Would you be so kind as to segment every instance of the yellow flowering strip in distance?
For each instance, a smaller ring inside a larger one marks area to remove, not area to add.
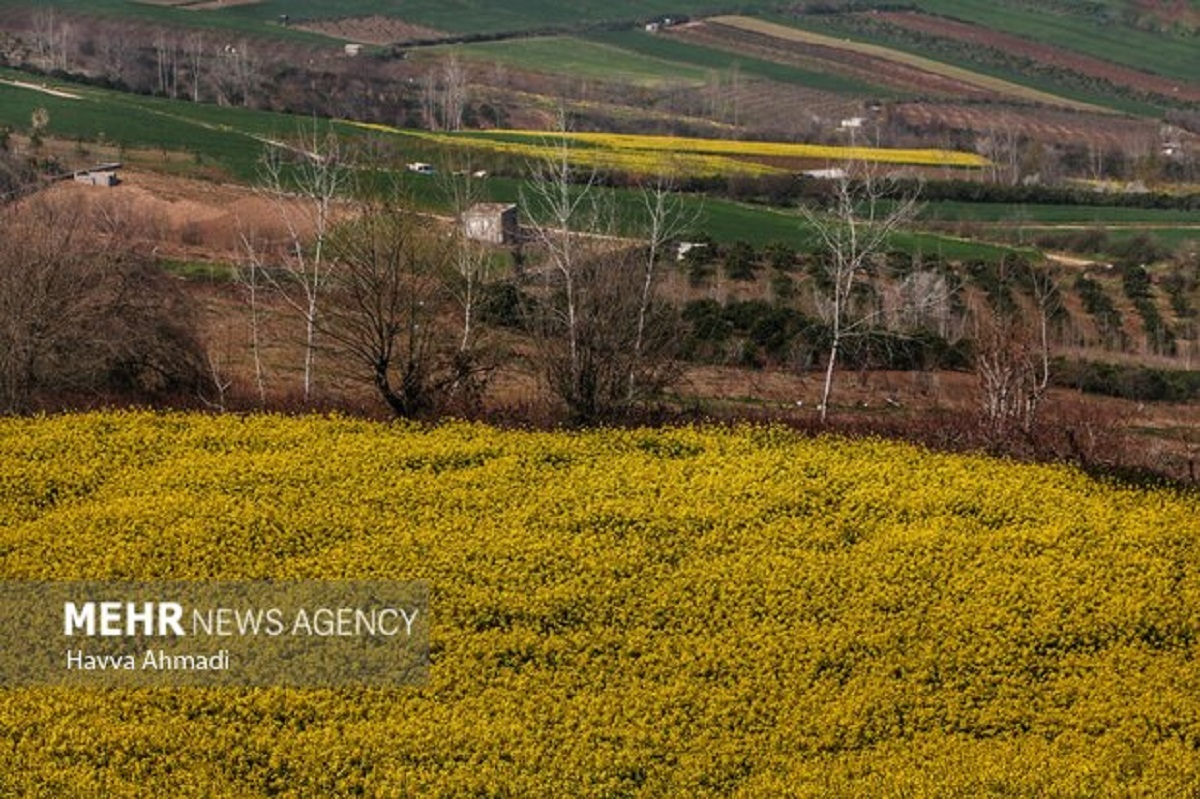
[[[698,152],[669,152],[665,149],[624,149],[590,146],[569,148],[569,159],[576,166],[646,175],[662,174],[677,177],[697,176],[702,177],[733,174],[752,175],[786,174],[788,170],[750,160],[745,161],[723,155]],[[416,138],[445,147],[474,149],[507,154],[532,161],[558,158],[558,135],[551,133],[526,133],[528,141],[515,141],[497,138],[480,133],[466,135],[399,129],[377,124],[347,123],[358,127]]]
[[[569,139],[618,150],[643,150],[715,154],[731,156],[809,159],[833,162],[859,161],[927,166],[941,166],[975,168],[987,166],[989,162],[979,154],[937,149],[901,149],[804,144],[780,142],[766,142],[623,134],[589,133],[566,133]],[[507,132],[497,131],[501,136]]]
[[[569,149],[571,160],[578,165],[644,174],[664,173],[679,176],[709,176],[725,174],[785,174],[797,171],[779,165],[786,160],[834,164],[856,161],[886,164],[971,169],[987,166],[990,162],[978,154],[938,149],[903,149],[841,146],[621,134],[498,130],[456,134],[394,129],[386,126],[352,123],[364,128],[401,134],[448,146],[477,148],[535,159],[555,157],[560,142],[583,145]]]

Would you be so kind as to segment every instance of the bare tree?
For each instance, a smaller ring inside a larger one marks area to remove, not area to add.
[[[126,38],[121,35],[109,35],[99,35],[99,44],[98,51],[104,76],[110,81],[114,82],[126,80],[126,72],[133,52]]]
[[[250,107],[253,97],[258,90],[261,77],[260,73],[262,64],[250,46],[248,41],[242,39],[232,52],[235,75],[241,96],[241,104],[246,107]]]
[[[42,143],[42,137],[48,126],[50,121],[50,115],[48,111],[45,107],[38,107],[31,113],[30,134],[30,145],[35,149],[41,148]]]
[[[456,131],[462,128],[464,112],[467,100],[467,76],[463,63],[457,53],[451,52],[442,63],[441,74],[441,97],[442,129]]]
[[[38,186],[36,171],[28,158],[22,157],[9,151],[6,133],[6,129],[0,128],[0,207],[25,193],[35,190]]]
[[[338,201],[350,188],[352,173],[341,143],[332,131],[322,132],[314,122],[312,129],[303,133],[291,144],[269,146],[261,163],[260,191],[272,201],[284,231],[284,238],[276,263],[262,271],[289,306],[299,314],[304,324],[303,396],[306,402],[311,400],[321,300],[330,275],[326,245]]]
[[[397,416],[407,418],[423,416],[435,410],[446,389],[458,378],[454,364],[455,348],[441,330],[441,319],[448,301],[446,282],[454,257],[451,244],[424,220],[386,204],[364,207],[356,218],[339,226],[328,241],[331,263],[328,298],[319,327],[334,349],[363,370],[383,400]]]
[[[183,51],[189,79],[191,100],[199,103],[201,96],[200,89],[203,71],[203,66],[207,47],[204,35],[198,31],[193,31],[187,35],[183,43]]]
[[[454,301],[458,322],[457,336],[458,348],[453,360],[456,377],[447,390],[447,400],[457,402],[461,410],[475,410],[480,403],[487,380],[497,364],[497,352],[485,343],[479,318],[485,290],[493,278],[495,248],[484,242],[475,240],[468,234],[466,216],[483,198],[483,184],[468,158],[462,163],[449,165],[437,172],[439,184],[453,211],[456,223],[451,236],[451,267],[446,278],[447,293]]]
[[[467,234],[465,219],[466,214],[483,199],[483,188],[468,158],[462,165],[450,165],[436,173],[443,194],[448,200],[457,224],[453,235],[454,247],[454,279],[452,289],[461,310],[461,323],[459,341],[460,352],[470,352],[477,333],[476,317],[482,289],[490,276],[491,259],[487,247],[481,242],[472,240]]]
[[[1063,310],[1063,300],[1056,277],[1048,269],[1029,266],[1026,274],[1034,303],[1031,318],[1017,306],[977,314],[976,347],[976,370],[980,383],[982,409],[989,433],[997,437],[1006,435],[1016,429],[1028,433],[1033,429],[1050,383],[1052,362],[1051,357],[1050,328],[1053,321]]]
[[[657,287],[661,279],[660,266],[666,247],[686,231],[695,223],[699,211],[688,213],[671,179],[661,173],[648,185],[643,186],[640,196],[643,210],[645,249],[639,296],[632,364],[629,373],[628,398],[631,402],[640,394],[639,375],[643,368]],[[654,379],[649,381],[651,387],[658,387],[659,381]]]
[[[569,336],[565,286],[560,272],[547,272],[545,283],[534,293],[531,330],[535,341],[538,368],[552,393],[561,400],[575,423],[591,423],[621,418],[636,408],[639,403],[655,398],[678,376],[678,362],[672,357],[678,340],[678,324],[674,309],[665,303],[654,304],[643,334],[641,357],[633,356],[640,301],[638,291],[644,268],[644,253],[639,246],[598,239],[580,250],[574,267],[573,336]],[[635,392],[630,394],[631,374]]]
[[[154,48],[156,61],[158,84],[158,93],[175,99],[178,95],[180,47],[177,38],[168,31],[160,28],[154,35]]]
[[[217,52],[212,64],[210,75],[218,104],[250,106],[253,95],[257,91],[260,78],[260,63],[253,53],[248,42],[243,40],[235,44],[227,44]]]
[[[427,130],[437,130],[439,125],[437,77],[434,69],[430,69],[420,78],[420,96],[423,124]]]
[[[822,422],[827,418],[839,353],[847,337],[862,333],[874,323],[878,313],[855,315],[853,304],[856,289],[866,276],[873,258],[886,248],[889,237],[918,213],[917,192],[901,192],[893,180],[877,176],[872,165],[853,163],[840,170],[834,179],[831,207],[823,212],[802,205],[801,214],[829,258],[828,286],[823,301],[830,341],[820,408]]]
[[[740,125],[740,110],[742,83],[740,66],[738,62],[734,61],[729,70],[729,101],[731,105],[731,122],[735,129]]]
[[[239,234],[242,245],[243,262],[234,269],[235,280],[241,287],[249,312],[250,342],[256,392],[259,398],[260,408],[266,405],[266,375],[262,353],[262,332],[266,313],[263,298],[264,291],[268,288],[264,259],[267,249],[252,239],[250,233],[240,229]]]
[[[889,309],[889,324],[895,330],[929,330],[948,340],[952,335],[951,326],[952,319],[951,308],[952,291],[945,276],[933,270],[918,268],[902,277],[895,286]]]
[[[987,134],[978,141],[977,150],[992,162],[992,182],[1005,182],[1010,185],[1016,185],[1021,180],[1021,157],[1024,139],[1019,128],[1014,124],[1012,119],[1006,115],[995,125],[989,127]]]
[[[59,17],[52,8],[35,11],[32,21],[33,29],[32,34],[34,49],[44,69],[64,69],[68,68],[70,46],[73,39],[74,31],[70,22]]]
[[[530,179],[522,190],[522,206],[528,209],[532,235],[546,256],[550,270],[556,274],[560,284],[561,306],[554,315],[562,317],[561,326],[567,349],[567,364],[555,381],[562,385],[569,406],[587,379],[581,341],[582,328],[579,307],[583,287],[581,281],[583,266],[580,253],[583,233],[599,229],[601,212],[595,190],[596,172],[577,173],[572,162],[565,114],[560,111],[559,127],[562,134],[557,140],[553,154],[531,165]]]
[[[43,8],[34,13],[32,20],[32,33],[33,49],[44,68],[54,68],[54,39],[58,21],[54,8]]]
[[[0,410],[23,411],[41,405],[59,406],[78,395],[96,396],[111,392],[142,397],[171,392],[193,392],[204,382],[205,364],[191,307],[179,287],[132,247],[121,231],[99,231],[91,227],[87,214],[78,204],[38,198],[0,210]]]
[[[975,365],[980,385],[983,412],[989,434],[996,438],[1005,436],[1015,429],[1030,431],[1046,386],[1038,376],[1038,350],[1035,338],[1017,314],[993,314],[983,316],[977,324]]]
[[[538,342],[541,373],[576,421],[588,422],[623,414],[633,403],[659,394],[675,375],[669,353],[676,340],[674,312],[665,305],[652,302],[658,264],[665,233],[673,227],[669,212],[673,204],[664,190],[650,205],[659,215],[651,254],[636,242],[615,236],[612,212],[600,201],[594,172],[577,173],[572,164],[568,137],[560,136],[554,155],[531,167],[531,178],[523,193],[523,205],[529,210],[531,234],[544,261],[543,282],[536,297],[534,331]]]

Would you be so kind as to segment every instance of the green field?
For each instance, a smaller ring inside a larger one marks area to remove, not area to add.
[[[648,34],[641,31],[590,33],[589,39],[615,45],[627,51],[711,70],[729,70],[736,67],[742,75],[847,95],[880,98],[891,96],[892,92],[885,88],[842,76],[811,71],[785,64],[737,55],[726,51],[696,45],[665,36]]]
[[[82,98],[77,100],[54,97],[30,90],[0,84],[0,123],[18,130],[28,130],[31,113],[38,108],[45,108],[49,113],[48,136],[84,142],[112,144],[132,149],[151,148],[201,154],[202,158],[214,161],[238,175],[249,176],[260,148],[250,136],[236,129],[221,129],[182,115],[179,110],[147,98],[126,97],[110,93],[97,95],[86,89],[70,88]],[[193,113],[206,114],[210,109],[197,107]]]
[[[1147,236],[1173,252],[1181,252],[1183,248],[1200,245],[1200,226],[1195,225],[1175,227],[1166,226],[1149,228],[1135,224],[1121,226],[1108,226],[1104,228],[1108,241],[1115,243],[1126,242],[1139,236]],[[1005,241],[1030,240],[1044,233],[1062,233],[1062,226],[1040,227],[1035,224],[1018,230],[1009,231],[1007,236],[1004,230],[997,231],[996,240]]]
[[[33,109],[45,108],[51,117],[45,135],[62,139],[117,145],[132,149],[154,149],[194,155],[200,159],[223,167],[240,179],[252,178],[266,139],[279,140],[295,138],[299,132],[312,126],[312,120],[305,117],[128,94],[54,81],[46,84],[78,97],[70,99],[0,82],[0,123],[19,131],[28,130]],[[35,82],[26,74],[0,69],[0,81]],[[356,128],[340,127],[347,135],[362,135]]]
[[[739,57],[726,52],[635,31],[591,33],[584,37],[549,37],[468,44],[454,49],[469,59],[502,63],[518,68],[558,75],[568,75],[623,82],[642,87],[662,87],[682,84],[698,88],[710,82],[714,73],[735,68],[744,76],[856,96],[884,97],[889,95],[888,90],[848,78],[814,72],[759,59]],[[430,48],[422,52],[438,52],[443,48]]]
[[[1059,82],[1038,74],[1028,73],[964,56],[942,52],[933,47],[904,39],[887,38],[858,28],[841,20],[835,15],[822,16],[805,16],[802,21],[793,17],[767,16],[770,21],[800,30],[860,43],[868,47],[881,47],[896,54],[898,60],[914,57],[946,65],[949,74],[961,69],[978,76],[982,81],[997,80],[1009,83],[1033,97],[1039,94],[1061,99],[1057,102],[1051,100],[1049,104],[1070,107],[1088,106],[1141,116],[1159,118],[1164,110],[1157,105],[1119,95],[1098,92]]]
[[[466,0],[450,3],[432,0],[339,0],[335,4],[324,0],[268,0],[211,11],[198,11],[169,8],[127,0],[14,0],[0,0],[0,7],[51,7],[92,14],[127,16],[176,24],[239,29],[249,32],[283,34],[287,30],[277,24],[280,15],[287,14],[292,21],[371,15],[384,15],[458,34],[513,32],[551,29],[576,30],[602,23],[623,21],[631,23],[667,13],[681,14],[782,7],[784,2],[770,2],[722,4],[711,0],[679,0],[668,7],[649,6],[638,0],[613,0],[604,4],[581,0],[517,0],[503,3]]]
[[[571,37],[546,37],[473,44],[455,50],[472,59],[503,63],[514,67],[553,74],[624,82],[634,86],[659,87],[682,83],[694,87],[703,86],[708,78],[708,71],[700,66],[635,52],[604,41],[594,41]]]
[[[683,204],[683,216],[696,219],[681,238],[705,235],[724,243],[744,241],[758,247],[781,242],[800,251],[813,251],[818,244],[802,219],[793,213],[719,199],[686,195]],[[1015,252],[1014,247],[979,241],[969,241],[957,237],[924,232],[909,232],[895,235],[889,245],[894,249],[915,254],[936,255],[948,260],[997,262]],[[632,236],[640,235],[642,199],[635,191],[602,189],[602,201],[612,205],[622,233]],[[410,198],[428,210],[444,212],[447,207],[443,191],[434,179],[402,177],[402,185]],[[491,178],[484,184],[485,199],[496,202],[517,202],[521,199],[522,181],[506,178]],[[1025,253],[1037,255],[1026,249]]]
[[[1141,70],[1178,78],[1193,83],[1200,82],[1200,51],[1194,38],[1142,31],[1123,25],[1103,25],[1094,20],[1041,8],[1035,3],[1015,3],[992,0],[916,0],[916,5],[926,11],[969,22],[1093,56]]]
[[[191,154],[198,163],[222,166],[234,180],[253,181],[266,140],[288,140],[312,125],[311,120],[298,116],[195,104],[189,102],[131,95],[54,81],[53,87],[78,95],[80,99],[68,99],[0,83],[0,124],[27,131],[32,110],[41,107],[50,111],[47,135],[57,138]],[[744,240],[759,246],[778,241],[805,250],[812,246],[811,236],[796,215],[716,199],[688,197],[687,206],[697,219],[695,234],[703,232],[720,241]],[[948,259],[997,260],[1011,251],[1006,247],[933,234],[915,233],[897,237],[894,246],[908,252],[937,253]],[[444,211],[447,203],[436,181],[401,173],[397,184],[419,205]],[[451,158],[417,137],[380,133],[395,145],[400,159],[435,161]],[[491,200],[511,202],[520,199],[520,180],[495,178],[486,181],[485,189]],[[640,200],[634,192],[608,189],[620,217],[632,218]],[[361,128],[333,123],[339,131],[358,138],[365,135]],[[26,80],[22,73],[0,70],[0,80]]]
[[[1065,224],[1168,225],[1174,223],[1198,223],[1197,212],[1177,209],[1148,209],[1128,207],[1099,207],[1095,206],[994,203],[973,203],[939,201],[926,203],[922,208],[920,219],[930,221],[952,221],[1061,223]]]
[[[518,0],[506,2],[487,2],[483,0],[461,0],[451,3],[434,0],[406,0],[403,4],[386,0],[340,0],[335,5],[323,0],[266,0],[257,4],[231,7],[225,13],[250,19],[275,19],[279,13],[289,13],[293,19],[338,17],[371,14],[394,16],[442,30],[460,33],[516,32],[554,27],[573,29],[603,22],[644,20],[663,13],[688,14],[716,11],[728,7],[712,0],[680,0],[665,8],[650,6],[640,0],[615,0],[599,3],[582,0]],[[782,2],[751,3],[741,2],[733,4],[745,8],[780,7]]]

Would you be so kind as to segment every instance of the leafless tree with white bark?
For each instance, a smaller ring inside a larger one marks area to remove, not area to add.
[[[353,172],[343,145],[332,131],[322,131],[315,123],[311,129],[303,132],[291,144],[278,143],[268,147],[261,162],[260,192],[272,201],[285,238],[274,249],[274,261],[266,264],[262,252],[247,255],[283,299],[304,321],[303,397],[306,403],[312,398],[319,318],[324,291],[330,278],[330,266],[326,246],[339,201],[350,189]]]
[[[827,420],[838,358],[845,339],[867,331],[878,319],[878,311],[856,314],[853,302],[856,288],[867,278],[873,259],[885,250],[891,235],[914,217],[919,208],[917,191],[899,192],[895,181],[877,174],[874,165],[856,162],[844,166],[833,180],[831,204],[827,209],[817,209],[801,206],[801,214],[829,260],[828,290],[819,298],[824,309],[830,337],[820,408],[821,420]]]

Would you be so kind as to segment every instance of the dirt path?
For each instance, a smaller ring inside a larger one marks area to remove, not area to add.
[[[82,99],[79,95],[43,86],[22,81],[0,79],[0,84],[37,91],[49,95],[61,98],[76,100]]]
[[[1087,268],[1096,267],[1109,268],[1110,264],[1098,261],[1071,256],[1062,253],[1044,252],[1045,257],[1052,262],[1065,266],[1076,268]]]

